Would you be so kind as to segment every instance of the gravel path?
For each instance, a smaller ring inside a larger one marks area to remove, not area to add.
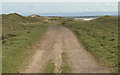
[[[36,52],[33,56],[31,61],[28,67],[27,67],[23,73],[44,73],[44,70],[45,66],[49,61],[49,60],[53,59],[56,67],[55,68],[55,73],[60,73],[61,71],[60,72],[60,67],[62,63],[61,54],[62,52],[66,52],[68,55],[69,61],[72,67],[73,68],[72,73],[107,73],[111,72],[109,71],[105,68],[102,67],[98,65],[94,58],[89,52],[85,50],[83,46],[79,43],[76,37],[73,33],[72,31],[65,27],[57,25],[53,25],[52,27],[52,25],[48,27],[48,30],[42,38],[40,42],[35,46]]]

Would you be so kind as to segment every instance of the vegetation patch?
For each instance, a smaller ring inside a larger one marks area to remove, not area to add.
[[[69,62],[68,61],[68,54],[67,56],[66,52],[64,52],[61,54],[62,58],[62,62],[61,71],[63,73],[70,73],[72,71],[72,67],[71,67]]]
[[[49,61],[46,66],[44,70],[45,70],[45,73],[54,73],[55,69],[55,63],[54,65],[53,60],[49,60]]]
[[[88,51],[89,51],[98,59],[101,64],[102,65],[112,68],[114,68],[114,71],[117,72],[118,72],[118,46],[119,48],[118,43],[118,19],[117,17],[106,16],[96,19],[88,21],[87,21],[78,20],[70,21],[66,19],[65,21],[61,21],[63,22],[62,25],[67,27],[71,29],[72,30],[74,31],[77,36],[82,42]]]
[[[31,50],[31,46],[39,40],[40,40],[41,37],[45,32],[47,28],[47,25],[43,24],[35,24],[23,25],[22,23],[26,22],[27,23],[35,22],[39,19],[35,18],[34,19],[30,18],[32,19],[25,17],[21,16],[17,14],[10,14],[8,15],[3,15],[2,30],[3,31],[2,38],[2,69],[3,73],[18,73],[21,68],[24,67],[21,65],[25,64],[23,62],[31,57],[34,52],[35,51]]]
[[[46,30],[48,25],[62,25],[67,27],[71,29],[77,36],[82,42],[86,48],[86,50],[90,51],[102,64],[101,65],[109,67],[114,69],[115,72],[118,72],[118,47],[119,49],[118,42],[118,18],[116,17],[107,16],[101,17],[100,18],[88,21],[71,19],[72,18],[53,17],[47,17],[37,16],[33,18],[33,17],[28,16],[25,17],[15,13],[14,14],[2,15],[2,60],[3,58],[2,64],[3,62],[2,67],[3,73],[17,73],[21,66],[24,60],[29,58],[33,53],[33,52],[30,48],[36,41],[40,40],[40,38],[44,33]],[[62,57],[63,63],[61,67],[62,73],[68,73],[72,71],[72,69],[69,63],[68,62],[68,57],[66,53],[64,51],[61,55]],[[46,73],[54,73],[55,66],[53,62],[54,61],[49,61],[46,70],[45,68]]]

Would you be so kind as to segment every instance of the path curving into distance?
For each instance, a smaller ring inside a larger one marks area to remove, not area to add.
[[[22,73],[42,73],[46,72],[44,70],[47,63],[51,60],[53,60],[55,67],[55,71],[53,72],[57,73],[61,73],[62,71],[61,72],[61,67],[63,63],[63,60],[61,55],[64,51],[68,56],[68,59],[64,59],[67,60],[69,63],[69,65],[72,69],[71,73],[110,73],[110,71],[106,70],[108,69],[102,67],[98,65],[93,56],[86,50],[84,48],[79,42],[75,35],[72,31],[65,27],[57,25],[50,25],[52,26],[48,26],[48,29],[44,36],[42,38],[40,42],[38,42],[38,43],[35,47],[36,53],[32,56],[32,60],[31,61],[27,67]]]

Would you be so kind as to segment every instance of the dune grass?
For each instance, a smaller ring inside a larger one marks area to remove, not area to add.
[[[118,71],[118,47],[119,49],[118,42],[118,18],[116,17],[106,16],[96,19],[90,21],[86,21],[80,20],[70,19],[58,17],[49,18],[45,17],[40,17],[34,18],[28,17],[24,17],[18,14],[10,14],[8,15],[3,15],[3,19],[2,17],[3,22],[2,25],[3,25],[2,30],[2,45],[3,43],[2,50],[3,55],[2,53],[3,62],[2,60],[3,73],[17,73],[21,66],[24,60],[25,60],[31,56],[31,55],[35,52],[31,50],[31,46],[37,41],[39,40],[46,30],[48,25],[56,24],[56,22],[60,24],[57,25],[62,25],[67,27],[71,29],[77,36],[79,40],[83,42],[81,43],[84,44],[85,48],[93,54],[101,65],[108,67],[113,68],[113,71],[116,72]],[[62,63],[61,69],[63,73],[67,73],[72,71],[72,69],[68,63],[67,64],[65,63],[68,58],[66,53],[62,53],[63,65]],[[46,70],[47,73],[54,73],[54,71],[55,67],[53,62],[51,61],[50,61],[47,66],[48,66]]]
[[[3,73],[4,73],[8,72],[6,73],[13,72],[17,72],[22,64],[22,62],[32,54],[32,50],[30,50],[31,46],[37,41],[38,41],[45,31],[46,30],[46,26],[41,26],[28,30],[17,31],[14,33],[14,31],[10,33],[12,34],[13,32],[14,34],[16,33],[17,35],[17,33],[19,34],[15,37],[9,38],[5,44],[3,44]]]
[[[21,66],[25,63],[24,61],[28,59],[30,58],[28,57],[31,57],[34,52],[35,51],[31,50],[32,45],[38,41],[45,32],[47,28],[47,25],[41,24],[31,24],[32,21],[31,20],[35,21],[37,19],[30,19],[30,21],[26,20],[25,18],[15,14],[10,15],[4,16],[3,17],[3,27],[2,42],[3,46],[2,44],[2,69],[3,73],[15,73],[19,72],[19,70],[24,66]],[[25,23],[24,22],[29,23],[28,25],[24,25],[21,23]],[[25,21],[23,22],[21,21]],[[12,22],[13,21],[15,22]]]
[[[62,25],[67,27],[71,29],[77,36],[84,45],[88,51],[90,51],[96,58],[101,65],[106,66],[110,68],[113,68],[111,69],[115,72],[118,72],[118,46],[119,48],[118,43],[118,21],[117,17],[105,16],[103,17],[89,21],[77,20],[68,21],[68,20],[63,21]]]

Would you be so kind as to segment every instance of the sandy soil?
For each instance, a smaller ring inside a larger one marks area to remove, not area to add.
[[[65,27],[57,25],[58,26],[54,25],[53,26],[49,26],[48,29],[48,30],[43,37],[39,43],[35,46],[36,52],[33,56],[31,61],[23,73],[44,73],[44,69],[46,64],[47,64],[49,60],[53,59],[56,67],[55,69],[55,73],[60,73],[61,71],[60,72],[60,67],[62,63],[61,54],[63,51],[67,53],[69,58],[69,61],[73,69],[72,73],[107,73],[111,72],[107,70],[107,69],[100,66],[98,64],[95,60],[95,59],[89,52],[85,50],[83,46],[79,43],[77,38],[76,37],[73,33],[73,32],[68,29]]]

